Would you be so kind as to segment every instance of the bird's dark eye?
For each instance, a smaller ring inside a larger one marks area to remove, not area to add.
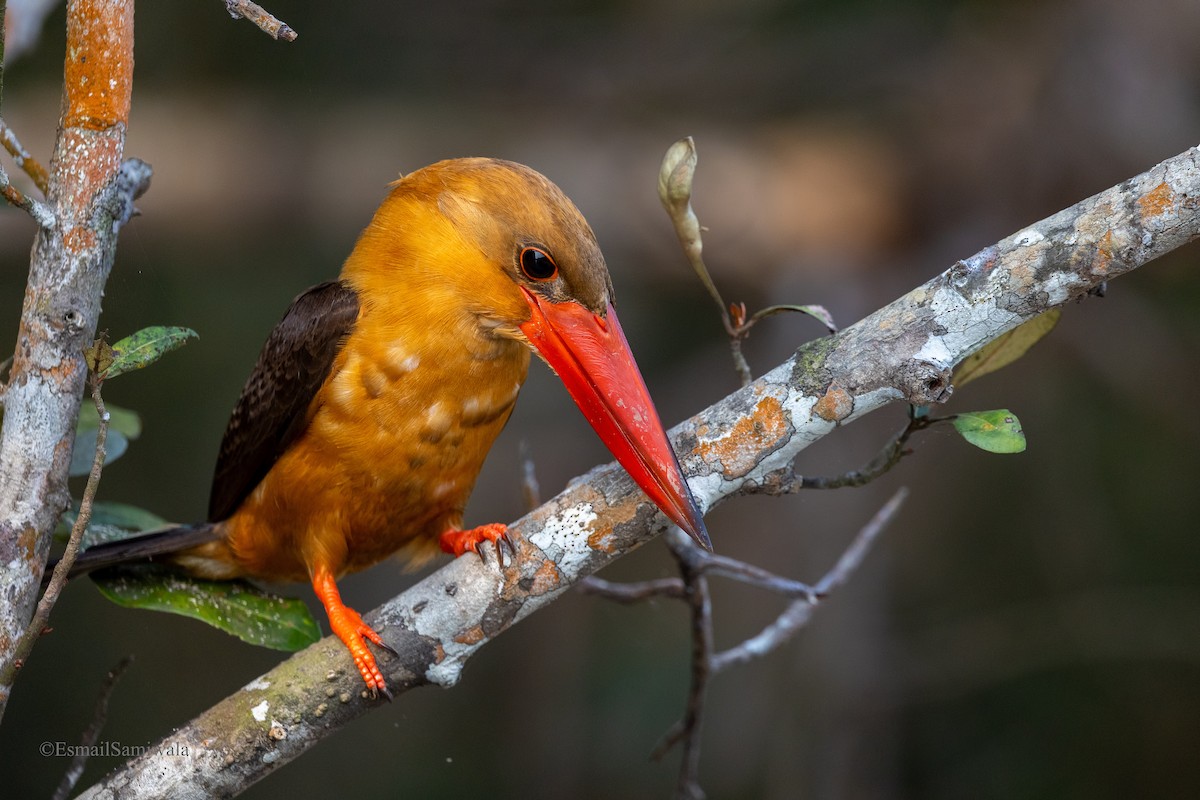
[[[523,248],[518,256],[521,270],[525,276],[532,280],[539,281],[547,281],[556,277],[558,269],[556,264],[550,255],[540,248],[531,246]]]

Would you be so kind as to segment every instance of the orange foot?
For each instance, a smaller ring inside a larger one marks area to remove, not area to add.
[[[491,542],[495,544],[498,560],[501,559],[501,545],[507,545],[510,551],[516,553],[508,534],[506,525],[499,523],[490,523],[468,530],[451,529],[442,533],[439,540],[441,549],[445,552],[458,557],[469,551],[475,552],[484,560],[484,550],[480,549],[479,545],[485,542]]]
[[[358,612],[342,603],[333,575],[328,569],[318,568],[314,573],[312,582],[315,591],[325,607],[332,631],[346,646],[373,698],[381,693],[391,701],[392,695],[373,655],[363,639],[368,640],[392,654],[397,655],[396,651],[384,643],[380,635],[364,622]]]

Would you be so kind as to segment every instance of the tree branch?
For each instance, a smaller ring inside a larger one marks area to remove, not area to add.
[[[923,405],[948,398],[952,367],[972,352],[1022,322],[1191,241],[1200,234],[1200,151],[1194,148],[1138,176],[985,248],[841,333],[809,343],[779,367],[673,429],[673,440],[699,503],[706,509],[770,480],[807,446],[844,424],[897,399]],[[668,525],[622,470],[612,464],[598,468],[510,527],[518,557],[502,569],[470,559],[456,559],[366,617],[399,657],[382,656],[381,667],[396,694],[420,685],[451,686],[459,680],[464,663],[484,644],[547,604],[572,585],[661,533]],[[159,747],[188,758],[165,758],[151,752],[130,762],[85,793],[83,797],[232,796],[379,704],[362,696],[360,680],[337,639],[330,637],[295,655],[163,739]],[[813,588],[823,593],[847,568]],[[322,701],[329,689],[345,700]]]
[[[16,165],[30,177],[44,196],[49,190],[49,176],[45,169],[28,151],[21,143],[8,125],[0,117],[0,144],[12,157]]]
[[[297,38],[298,34],[288,25],[272,15],[259,5],[249,0],[225,0],[226,9],[231,17],[246,19],[254,24],[274,39],[291,42]]]
[[[15,354],[5,395],[5,414],[0,439],[0,581],[6,602],[0,603],[0,664],[11,664],[16,644],[33,614],[55,524],[70,500],[66,482],[76,421],[87,374],[82,350],[94,338],[104,284],[112,267],[118,230],[131,213],[133,200],[148,186],[149,168],[139,161],[121,162],[130,103],[133,60],[133,0],[71,0],[67,6],[67,38],[62,115],[51,164],[47,200],[57,224],[40,227],[36,235]],[[1,682],[0,717],[7,704],[12,682]]]
[[[32,619],[13,647],[11,658],[0,665],[0,685],[12,685],[19,670],[48,625],[51,612],[67,583],[70,570],[76,560],[83,537],[91,518],[93,505],[106,458],[105,445],[109,423],[109,416],[101,395],[101,378],[94,377],[92,396],[98,415],[95,447],[92,465],[80,504],[79,512],[72,527],[65,551],[55,568],[49,584],[36,606]]]

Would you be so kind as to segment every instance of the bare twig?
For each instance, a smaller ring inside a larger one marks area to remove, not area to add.
[[[6,171],[0,165],[0,195],[12,205],[26,211],[38,224],[42,229],[53,229],[56,224],[56,218],[52,209],[39,201],[29,197],[12,185]]]
[[[679,529],[671,529],[666,538],[667,544],[679,565],[691,615],[692,649],[689,692],[684,717],[667,732],[652,753],[652,758],[659,760],[678,743],[682,743],[683,752],[674,795],[683,800],[697,800],[704,797],[699,781],[700,760],[703,722],[708,681],[711,675],[711,656],[714,649],[711,593],[702,566],[706,553],[696,546]]]
[[[45,167],[33,157],[17,138],[15,134],[0,116],[0,145],[12,156],[14,163],[32,179],[44,196],[48,194],[49,188],[49,177]]]
[[[682,600],[686,595],[686,589],[683,581],[678,578],[666,578],[627,584],[614,582],[592,576],[588,576],[579,582],[579,590],[584,593],[593,595],[624,604],[629,604],[662,597]]]
[[[232,18],[243,18],[251,22],[274,39],[292,42],[298,37],[295,30],[272,15],[260,6],[248,0],[225,0],[226,9]]]
[[[107,675],[101,687],[93,713],[92,721],[81,737],[80,746],[76,751],[71,764],[53,795],[53,800],[66,800],[74,789],[86,766],[92,748],[96,743],[107,720],[108,708],[111,696],[123,674],[133,661],[133,655],[123,658]]]
[[[814,586],[780,577],[753,565],[702,551],[674,531],[668,535],[668,543],[679,564],[683,579],[674,583],[680,585],[692,611],[692,642],[691,681],[685,715],[669,729],[653,752],[652,757],[658,760],[676,744],[683,742],[684,752],[676,787],[676,796],[683,798],[704,797],[699,781],[701,731],[707,685],[711,677],[732,665],[744,663],[777,649],[807,623],[817,605],[835,588],[843,584],[862,561],[871,545],[897,512],[908,493],[902,487],[859,533],[831,570]],[[721,653],[714,653],[710,594],[705,576],[709,574],[719,574],[763,588],[797,597],[775,620],[758,634]],[[651,582],[608,588],[604,595],[622,600],[626,597],[637,599],[650,593]]]
[[[887,473],[905,456],[913,453],[906,445],[913,434],[937,424],[953,422],[957,415],[934,417],[918,413],[917,407],[909,406],[909,422],[890,439],[865,466],[834,476],[797,476],[790,464],[768,475],[766,480],[743,488],[742,494],[750,495],[757,494],[776,496],[796,493],[804,489],[833,489],[864,486]]]
[[[780,576],[748,563],[712,553],[703,552],[697,560],[696,569],[706,574],[716,574],[772,592],[792,597],[798,597],[814,601],[818,598],[817,590],[807,584]]]
[[[711,659],[711,672],[716,675],[731,666],[745,663],[775,650],[807,623],[816,607],[836,588],[844,584],[861,563],[873,543],[896,515],[907,496],[908,490],[902,486],[859,533],[834,566],[813,588],[812,597],[795,600],[769,625],[758,634],[729,649],[713,655]]]
[[[91,397],[97,410],[99,419],[92,467],[82,496],[79,512],[72,527],[66,547],[38,604],[31,621],[16,643],[11,660],[0,665],[0,683],[10,686],[32,650],[38,639],[47,628],[51,612],[66,585],[69,572],[77,557],[81,541],[90,520],[94,501],[103,468],[106,453],[105,448],[109,417],[100,393],[102,380],[94,379]]]

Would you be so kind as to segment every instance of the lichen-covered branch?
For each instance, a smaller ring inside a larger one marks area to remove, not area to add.
[[[1192,149],[1139,176],[1031,226],[966,259],[839,334],[809,343],[779,367],[673,429],[673,440],[700,504],[706,508],[772,479],[809,444],[862,415],[896,399],[925,405],[948,397],[952,367],[975,350],[1017,325],[1200,236],[1200,151]],[[459,680],[464,663],[483,645],[558,597],[570,586],[660,534],[667,524],[621,469],[612,464],[597,468],[510,527],[517,557],[501,566],[472,559],[456,559],[366,617],[399,656],[382,656],[380,665],[396,695],[426,683],[449,687]],[[337,639],[331,637],[292,657],[166,737],[159,745],[163,753],[187,752],[188,758],[162,757],[153,751],[132,761],[83,794],[83,798],[232,796],[379,704],[362,696],[361,681]]]
[[[105,445],[109,421],[109,416],[100,393],[101,383],[97,378],[93,385],[92,398],[98,414],[98,425],[92,467],[81,499],[79,512],[73,525],[64,554],[53,571],[53,575],[44,593],[38,602],[32,618],[25,630],[14,644],[10,657],[0,665],[0,684],[12,685],[21,666],[48,625],[50,614],[67,583],[68,575],[77,555],[91,516],[94,501],[104,464],[106,453]]]
[[[71,0],[67,6],[67,38],[62,115],[52,158],[46,205],[53,211],[54,226],[41,226],[36,234],[16,348],[5,393],[5,413],[0,438],[0,663],[12,663],[15,647],[32,615],[55,524],[69,500],[66,481],[76,419],[87,376],[83,350],[94,339],[103,288],[113,262],[118,229],[132,214],[134,200],[148,185],[150,169],[139,161],[122,161],[130,101],[133,60],[133,0]],[[11,682],[0,682],[0,717],[12,688]]]
[[[225,0],[226,9],[232,18],[243,18],[251,22],[274,39],[290,42],[296,40],[298,33],[288,25],[272,15],[259,5],[249,0]]]

